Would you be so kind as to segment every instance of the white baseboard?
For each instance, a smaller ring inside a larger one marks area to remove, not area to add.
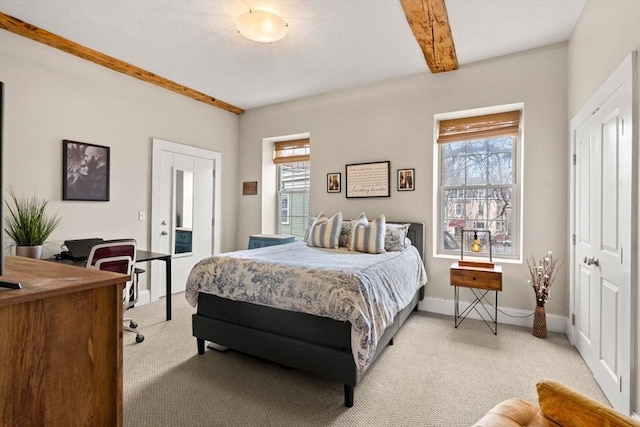
[[[498,324],[507,324],[532,328],[533,320],[533,310],[529,311],[501,306],[498,303]],[[440,314],[454,316],[454,300],[450,299],[445,299],[427,297],[419,303],[418,309],[424,311]],[[558,332],[567,334],[568,329],[568,318],[563,316],[547,314],[547,327],[548,331]],[[459,301],[459,309],[462,313],[470,304],[468,301]],[[481,320],[477,312],[473,309],[468,316],[469,318]],[[493,307],[486,307],[493,314]],[[483,310],[479,306],[478,310]]]
[[[526,327],[532,327],[533,318],[532,311],[511,308],[498,305],[498,323],[515,325]],[[424,311],[440,314],[453,316],[454,312],[454,301],[450,299],[442,299],[429,297],[425,297],[425,299],[419,303],[418,309]],[[569,318],[551,314],[547,314],[547,329],[554,332],[567,333],[569,330]],[[139,292],[137,305],[142,305],[150,303],[150,290],[143,290]],[[473,310],[469,313],[468,317],[473,319],[482,320],[477,312]],[[460,311],[465,310],[469,306],[469,301],[460,301]],[[488,307],[489,311],[494,308]]]
[[[144,305],[150,303],[150,291],[148,290],[143,290],[138,292],[138,300],[136,304],[137,305]]]
[[[634,412],[631,413],[631,418],[635,420],[640,421],[640,415],[638,413]]]

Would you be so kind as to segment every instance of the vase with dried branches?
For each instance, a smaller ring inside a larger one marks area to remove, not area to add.
[[[538,259],[533,255],[527,260],[529,272],[529,277],[528,284],[533,288],[536,298],[536,304],[532,333],[535,337],[547,338],[547,330],[545,304],[548,300],[551,287],[555,280],[559,269],[562,264],[558,264],[558,259],[554,257],[552,251],[549,251],[545,257]]]

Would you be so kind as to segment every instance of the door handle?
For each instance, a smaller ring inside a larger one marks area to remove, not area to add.
[[[168,235],[167,231],[164,231],[164,229],[161,233],[162,236],[164,236]]]
[[[583,262],[584,263],[588,265],[589,265],[588,259],[585,255]]]
[[[587,264],[588,265],[593,265],[597,267],[599,267],[599,259],[594,257],[589,257],[588,260],[585,256],[585,261]]]

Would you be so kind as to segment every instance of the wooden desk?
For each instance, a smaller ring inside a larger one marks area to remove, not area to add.
[[[456,329],[473,309],[476,311],[480,317],[496,336],[497,334],[498,292],[502,290],[502,270],[501,266],[483,266],[483,263],[477,263],[477,266],[465,265],[464,266],[462,261],[452,263],[450,270],[450,285],[454,287],[454,324]],[[469,288],[474,297],[473,302],[461,313],[459,309],[459,287]],[[486,308],[484,301],[487,295],[492,290],[495,294],[494,315]],[[478,310],[478,304],[485,312]],[[493,323],[493,328],[489,322]]]
[[[128,276],[121,274],[95,270],[21,257],[7,257],[6,271],[2,279],[21,283],[23,288],[14,290],[0,288],[0,360],[2,364],[0,371],[0,425],[14,426],[69,425],[98,425],[123,426],[122,289]]]

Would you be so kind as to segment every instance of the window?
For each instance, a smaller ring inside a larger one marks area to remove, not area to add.
[[[283,193],[281,196],[281,209],[280,224],[283,225],[287,225],[290,223],[289,210],[289,198],[290,194],[288,193]]]
[[[274,161],[277,167],[277,196],[279,209],[278,213],[277,230],[278,234],[287,234],[294,235],[299,241],[303,238],[305,229],[307,225],[309,212],[310,143],[308,139],[290,141],[276,142],[274,146]]]
[[[439,165],[438,197],[439,203],[438,254],[458,254],[461,244],[467,254],[469,234],[465,233],[465,242],[462,242],[462,229],[491,230],[493,255],[509,259],[518,257],[519,228],[517,222],[517,200],[520,190],[520,180],[516,161],[520,129],[520,110],[502,113],[439,121],[438,156]],[[483,251],[488,255],[488,244]]]

